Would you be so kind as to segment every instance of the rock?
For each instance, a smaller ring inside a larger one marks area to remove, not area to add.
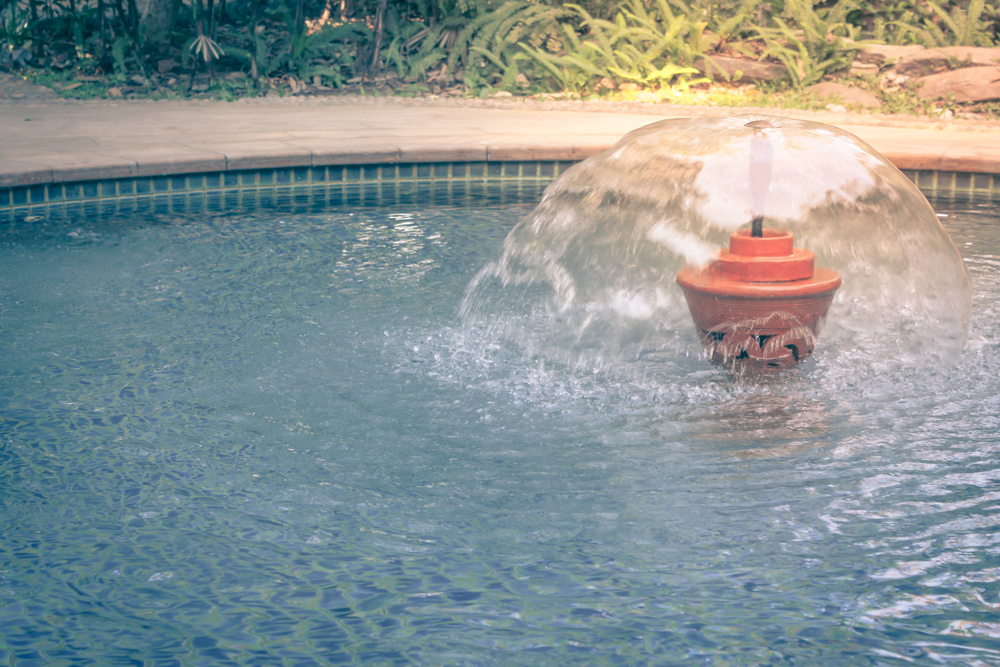
[[[506,91],[498,91],[492,95],[497,98],[508,98],[513,97],[513,93]]]
[[[926,99],[946,98],[953,93],[955,102],[978,102],[1000,99],[1000,66],[992,67],[969,67],[921,77],[916,82],[921,85],[917,90],[918,97]]]
[[[522,73],[518,73],[515,79],[515,83],[520,87],[529,87],[530,83],[527,77]]]
[[[618,86],[619,91],[626,92],[638,92],[641,88],[637,83],[631,82],[624,82]]]
[[[596,86],[597,90],[605,89],[610,90],[614,90],[616,87],[615,83],[609,78],[603,76],[598,82]]]
[[[817,95],[822,98],[836,97],[836,102],[867,107],[876,107],[881,105],[877,96],[859,88],[836,82],[823,82],[807,87],[806,91]]]
[[[997,66],[1000,62],[1000,48],[972,47],[945,47],[943,48],[923,49],[905,57],[894,66],[894,70],[898,73],[913,78],[918,78],[945,71],[953,67],[982,67]]]
[[[167,74],[173,69],[178,66],[178,63],[172,59],[166,59],[162,60],[159,60],[157,64],[157,69],[160,74]]]
[[[944,54],[947,58],[957,60],[960,67],[963,66],[995,66],[1000,65],[1000,48],[975,47],[962,46],[958,47],[949,47],[934,49]]]
[[[693,66],[705,75],[729,79],[735,76],[738,71],[743,74],[737,81],[747,81],[774,80],[786,74],[788,70],[781,64],[734,58],[723,56],[707,56],[697,60]]]
[[[889,69],[882,74],[880,78],[882,89],[890,92],[894,92],[902,89],[910,82],[910,77],[896,73],[893,69]]]
[[[893,68],[896,74],[912,78],[918,78],[947,70],[949,62],[948,57],[937,49],[922,49],[921,51],[908,55],[895,64]]]
[[[111,98],[122,98],[123,94],[120,88],[116,87],[109,87],[106,92],[106,97]]]
[[[870,76],[877,75],[880,69],[878,65],[870,63],[861,62],[856,60],[851,65],[846,74],[850,76]]]
[[[906,57],[916,54],[925,50],[924,47],[917,45],[905,46],[901,46],[878,44],[871,44],[869,45],[859,45],[859,50],[855,58],[857,62],[876,65],[877,67],[881,67],[894,64]]]

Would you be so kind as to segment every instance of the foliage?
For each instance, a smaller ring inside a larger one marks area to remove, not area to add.
[[[985,4],[985,0],[969,0],[967,9],[960,5],[952,6],[949,12],[941,3],[930,0],[926,0],[926,4],[932,14],[924,18],[920,27],[911,24],[898,26],[903,33],[912,36],[913,41],[929,47],[968,46],[992,46],[993,40],[986,17],[996,15],[996,9]]]
[[[918,44],[930,47],[945,46],[991,46],[996,40],[1000,19],[996,5],[989,5],[983,0],[876,0],[860,4],[848,14],[848,21],[874,42],[893,44]]]
[[[463,83],[474,92],[485,86],[492,86],[504,90],[512,89],[521,71],[521,65],[526,59],[521,46],[539,47],[553,39],[559,49],[560,20],[569,15],[566,10],[527,0],[508,0],[496,10],[482,14],[469,22],[457,35],[446,64],[452,72],[462,63],[463,67]]]
[[[758,33],[767,45],[764,54],[778,59],[786,66],[791,83],[795,88],[800,89],[817,82],[827,73],[843,69],[852,61],[857,48],[841,39],[850,32],[847,15],[855,6],[854,0],[842,0],[827,8],[816,9],[810,0],[785,0],[785,17],[773,17],[776,28],[758,28]]]
[[[691,20],[688,15],[672,10],[667,0],[656,0],[648,10],[641,0],[629,0],[612,21],[595,17],[580,5],[567,5],[581,20],[580,27],[587,32],[581,37],[568,25],[562,25],[562,53],[554,53],[526,44],[520,45],[524,52],[547,69],[564,90],[577,91],[594,79],[607,79],[660,87],[676,83],[683,86],[690,85],[689,76],[699,71],[690,65],[710,46],[703,37],[706,23]]]
[[[800,95],[803,88],[848,65],[860,40],[947,45],[989,45],[995,42],[1000,15],[991,0],[743,0],[577,0],[576,4],[551,0],[152,0],[175,9],[168,30],[145,26],[135,0],[0,0],[0,67],[52,82],[65,96],[108,94],[163,96],[209,95],[229,99],[280,89],[283,94],[356,85],[369,92],[389,85],[398,94],[438,93],[442,89],[474,95],[493,92],[607,94],[621,83],[638,84],[647,99],[685,99],[692,85],[704,83],[693,68],[699,59],[734,51],[784,62],[790,75],[783,85],[799,92],[765,91],[764,95]],[[887,108],[911,103],[885,98]]]
[[[677,10],[685,14],[688,20],[692,22],[701,21],[705,23],[707,31],[706,37],[717,47],[721,46],[732,39],[749,33],[748,26],[750,21],[758,13],[763,16],[762,0],[695,0],[689,6],[678,0],[671,0]]]

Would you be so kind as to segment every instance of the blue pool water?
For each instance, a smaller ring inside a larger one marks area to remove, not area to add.
[[[1000,665],[1000,222],[991,203],[934,201],[969,268],[975,294],[969,346],[957,366],[941,369],[893,363],[891,341],[875,352],[820,345],[804,367],[770,380],[741,380],[704,362],[692,326],[628,355],[601,350],[574,364],[531,338],[546,324],[538,313],[498,311],[489,323],[463,321],[458,312],[469,280],[500,253],[505,235],[533,205],[383,206],[297,214],[263,211],[209,215],[17,223],[0,232],[0,663],[15,665],[616,665],[645,664]]]

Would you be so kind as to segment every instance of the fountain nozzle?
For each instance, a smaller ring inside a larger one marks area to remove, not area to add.
[[[731,366],[740,365],[763,369],[787,368],[796,365],[812,353],[820,329],[841,279],[834,270],[814,267],[814,253],[793,246],[793,234],[782,230],[761,228],[759,237],[753,230],[739,230],[730,235],[730,248],[717,251],[708,266],[697,268],[686,266],[676,275],[702,340],[713,362]]]

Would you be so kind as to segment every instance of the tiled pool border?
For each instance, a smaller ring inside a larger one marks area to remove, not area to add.
[[[61,211],[94,214],[152,211],[158,213],[211,211],[229,208],[290,205],[294,207],[377,204],[424,195],[444,195],[446,199],[481,197],[524,182],[534,189],[551,181],[577,162],[540,160],[495,162],[431,162],[292,167],[138,177],[43,184],[0,189],[0,223]],[[902,170],[925,194],[937,197],[963,195],[1000,197],[1000,174],[927,170]]]
[[[70,210],[99,214],[130,211],[181,212],[289,204],[293,206],[362,205],[411,198],[419,194],[444,195],[449,198],[475,198],[517,188],[518,184],[530,185],[532,191],[556,178],[576,161],[536,161],[403,163],[297,167],[213,172],[44,184],[0,189],[0,223],[31,216],[46,216],[55,211]]]

